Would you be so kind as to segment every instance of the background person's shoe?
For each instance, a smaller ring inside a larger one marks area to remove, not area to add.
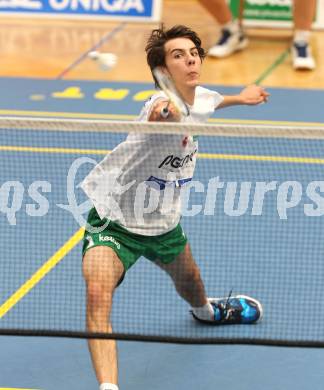
[[[292,61],[294,69],[298,70],[300,69],[311,70],[315,69],[315,61],[312,55],[310,45],[306,42],[294,42],[291,48]]]
[[[236,31],[232,31],[226,27],[221,30],[221,36],[217,43],[208,50],[208,55],[214,57],[221,58],[226,57],[232,54],[237,51],[241,50],[247,47],[248,43],[248,40],[241,29],[239,29]]]

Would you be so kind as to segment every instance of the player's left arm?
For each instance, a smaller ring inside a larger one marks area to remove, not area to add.
[[[249,85],[242,90],[238,95],[223,95],[223,101],[215,108],[217,109],[231,106],[236,105],[257,105],[261,103],[264,103],[268,101],[269,93],[263,88],[257,85]]]

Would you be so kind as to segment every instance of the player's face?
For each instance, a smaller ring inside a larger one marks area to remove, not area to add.
[[[201,71],[201,60],[197,49],[192,41],[187,38],[176,38],[170,40],[165,43],[165,59],[166,67],[177,87],[181,89],[181,87],[195,87],[199,84],[199,80]]]

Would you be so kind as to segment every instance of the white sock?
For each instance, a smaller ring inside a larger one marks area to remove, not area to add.
[[[114,384],[110,383],[102,383],[99,388],[99,390],[119,390],[118,386]]]
[[[221,26],[223,28],[221,29],[226,29],[230,31],[230,32],[234,34],[239,32],[240,28],[238,20],[232,20]]]
[[[296,44],[298,42],[303,43],[309,43],[311,32],[312,31],[306,30],[295,30],[294,37],[293,39]]]
[[[208,301],[204,306],[198,307],[192,307],[192,309],[195,315],[199,318],[203,320],[212,320],[214,317],[214,311],[212,306],[210,302]]]

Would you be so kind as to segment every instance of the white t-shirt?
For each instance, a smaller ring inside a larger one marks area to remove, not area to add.
[[[100,217],[115,221],[133,233],[150,236],[159,235],[174,229],[179,222],[181,215],[181,200],[180,196],[181,188],[192,179],[195,167],[198,148],[198,141],[193,137],[184,135],[146,134],[129,133],[125,141],[121,143],[92,170],[82,183],[82,188],[92,201]],[[190,108],[190,115],[184,118],[184,122],[197,123],[206,122],[223,99],[220,94],[202,87],[196,87],[194,104]],[[162,91],[151,97],[144,106],[137,121],[147,121],[151,110],[157,100],[166,97]]]

